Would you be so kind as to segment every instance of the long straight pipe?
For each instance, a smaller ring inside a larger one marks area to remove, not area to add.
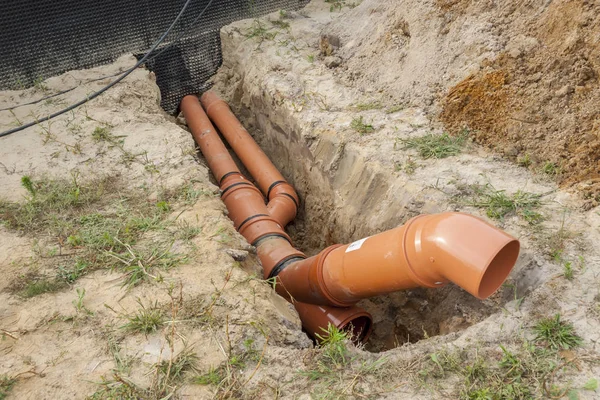
[[[265,279],[270,278],[274,272],[284,268],[288,264],[305,258],[304,254],[293,247],[290,239],[280,224],[270,213],[259,190],[242,175],[201,106],[196,96],[190,95],[183,98],[180,106],[194,138],[220,186],[223,200],[236,229],[252,244],[256,246],[258,255],[263,267]],[[286,296],[294,305],[300,316],[304,328],[314,339],[323,334],[330,323],[340,329],[351,329],[357,340],[365,341],[370,333],[373,319],[367,312],[355,306],[342,308],[301,303]]]

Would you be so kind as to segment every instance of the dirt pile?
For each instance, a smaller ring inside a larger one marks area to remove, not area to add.
[[[442,104],[441,120],[450,128],[456,130],[466,127],[474,130],[473,134],[477,141],[501,152],[511,159],[527,163],[552,175],[557,175],[560,182],[566,185],[576,185],[591,206],[597,205],[600,198],[600,84],[598,78],[600,67],[600,9],[594,2],[553,2],[546,8],[532,9],[531,5],[522,4],[505,17],[506,28],[500,34],[507,36],[514,34],[516,38],[509,42],[498,57],[482,62],[482,69],[450,89]],[[461,12],[468,13],[468,7]]]
[[[433,117],[437,115],[447,130],[455,132],[467,127],[473,130],[476,141],[496,150],[512,160],[520,160],[535,170],[553,176],[564,186],[573,186],[586,198],[586,208],[597,206],[600,198],[600,118],[599,114],[600,28],[600,3],[593,1],[560,2],[556,1],[495,2],[453,1],[422,2],[407,0],[394,3],[374,0],[364,2],[323,27],[323,32],[339,36],[341,45],[335,55],[342,59],[341,66],[334,72],[344,84],[356,88],[365,98],[378,101],[425,107]]]

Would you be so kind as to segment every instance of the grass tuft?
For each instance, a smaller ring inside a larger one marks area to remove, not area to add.
[[[441,135],[435,134],[428,134],[424,136],[405,139],[397,139],[396,143],[400,142],[404,145],[403,149],[415,149],[423,159],[435,158],[439,159],[457,155],[461,153],[467,141],[468,133],[466,130],[455,136],[451,136],[446,133]]]
[[[140,307],[137,311],[132,314],[124,316],[129,321],[120,327],[130,332],[148,334],[157,331],[165,321],[163,310],[159,307],[157,302],[149,306],[145,306],[140,299],[136,299]]]
[[[353,129],[361,135],[362,135],[376,131],[372,124],[367,123],[364,121],[362,116],[353,119],[350,126]]]
[[[576,334],[572,324],[561,320],[560,314],[556,314],[555,316],[542,319],[535,325],[533,329],[536,335],[535,341],[543,343],[548,347],[552,349],[569,349],[577,347],[581,345],[583,341],[581,337]]]
[[[541,195],[526,192],[519,190],[510,196],[503,190],[497,190],[490,184],[481,185],[477,184],[470,187],[473,193],[471,200],[466,204],[485,210],[487,216],[493,219],[501,220],[508,215],[518,215],[532,225],[543,221],[543,215],[535,211],[541,204]]]
[[[30,282],[26,284],[24,288],[17,293],[25,298],[30,298],[46,293],[50,293],[58,291],[64,288],[65,284],[59,281],[46,278],[41,278]]]
[[[365,111],[377,109],[380,109],[384,106],[378,101],[371,101],[373,102],[359,103],[357,104],[353,107],[357,110],[361,111]]]
[[[0,400],[4,400],[9,394],[17,380],[7,375],[1,375],[0,378]]]
[[[195,378],[194,382],[201,385],[213,385],[218,386],[225,378],[225,374],[222,368],[215,368],[217,369],[211,367],[207,373],[199,376]]]

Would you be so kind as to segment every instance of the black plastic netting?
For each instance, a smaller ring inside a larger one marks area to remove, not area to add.
[[[38,80],[57,75],[70,70],[88,68],[112,62],[123,54],[132,53],[140,58],[170,25],[184,5],[185,0],[10,0],[3,2],[0,13],[0,89],[16,89],[32,86]],[[222,61],[220,43],[219,28],[236,20],[260,16],[279,9],[292,10],[302,7],[309,0],[215,0],[198,21],[192,24],[210,0],[192,0],[181,19],[155,53],[163,52],[145,64],[149,69],[155,72],[162,97],[162,107],[168,112],[175,112],[182,97],[187,94],[200,92],[205,88],[206,82],[216,71]]]

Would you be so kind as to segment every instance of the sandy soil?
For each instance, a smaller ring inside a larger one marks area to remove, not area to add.
[[[129,274],[116,259],[52,291],[27,298],[22,288],[42,277],[56,277],[62,267],[72,268],[85,249],[49,225],[35,231],[11,226],[11,214],[4,213],[0,236],[0,353],[0,376],[16,379],[8,398],[164,398],[314,398],[327,399],[350,398],[487,398],[484,389],[528,390],[530,394],[511,398],[597,398],[598,392],[589,382],[600,377],[597,343],[600,338],[599,281],[600,211],[586,199],[560,188],[554,179],[516,164],[470,142],[459,155],[441,159],[422,159],[415,151],[403,149],[402,140],[442,132],[437,113],[448,108],[445,98],[453,86],[480,79],[482,65],[490,65],[493,84],[506,85],[494,64],[506,46],[489,19],[493,12],[469,2],[389,2],[366,0],[356,7],[313,0],[301,13],[276,13],[259,21],[240,21],[221,30],[224,62],[213,83],[301,196],[301,216],[288,230],[302,249],[312,253],[331,243],[352,241],[401,224],[416,214],[458,209],[487,219],[520,239],[524,249],[505,287],[485,302],[478,301],[452,285],[443,289],[409,291],[360,302],[375,318],[373,339],[363,349],[349,345],[343,362],[331,363],[326,349],[316,349],[302,332],[296,313],[261,280],[260,265],[253,251],[234,230],[202,159],[197,157],[188,131],[158,107],[158,92],[152,76],[143,70],[75,113],[0,140],[0,186],[5,210],[31,202],[31,195],[21,183],[25,174],[37,182],[76,178],[83,190],[100,178],[113,177],[113,188],[75,215],[93,212],[110,217],[126,206],[152,216],[156,207],[162,208],[160,225],[139,233],[131,251],[165,244],[182,260],[167,270],[154,267],[136,287],[122,286]],[[542,196],[536,210],[544,219],[532,225],[517,212],[493,220],[471,202],[474,189],[486,183],[511,195],[520,190]],[[0,107],[20,103],[134,63],[129,56],[112,65],[85,71],[74,71],[45,81],[45,87],[0,93]],[[570,350],[550,351],[544,343],[536,342],[534,328],[540,319],[558,314],[573,326],[583,345]],[[61,101],[0,112],[0,130],[62,107]],[[164,317],[150,333],[127,330],[133,316],[145,309],[158,309]],[[60,98],[68,104],[104,84],[97,81]],[[188,359],[176,377],[164,375],[164,365],[179,365],[184,354]],[[361,135],[351,125],[359,116],[375,130]],[[507,351],[521,361],[517,369],[503,369]],[[564,276],[566,262],[574,267],[572,280]],[[59,218],[69,210],[51,210]],[[149,257],[138,261],[151,266]],[[97,254],[115,253],[109,248]]]

